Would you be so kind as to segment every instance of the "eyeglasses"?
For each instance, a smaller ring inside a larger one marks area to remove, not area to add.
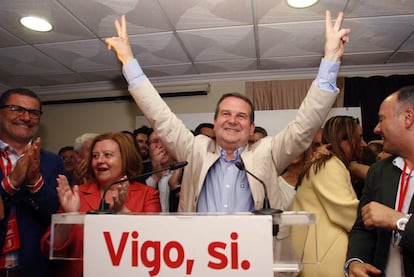
[[[21,106],[17,105],[2,105],[1,107],[0,105],[0,109],[9,108],[11,112],[12,112],[18,115],[22,115],[26,112],[28,112],[29,116],[32,118],[36,119],[40,118],[43,113],[41,110],[31,109],[27,109]]]

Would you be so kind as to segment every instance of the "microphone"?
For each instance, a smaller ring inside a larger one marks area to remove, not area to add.
[[[272,216],[276,214],[282,213],[283,211],[279,209],[275,209],[271,208],[270,203],[268,196],[267,189],[265,184],[262,180],[246,169],[243,163],[239,161],[238,160],[235,164],[238,169],[243,171],[243,170],[262,184],[265,194],[264,200],[264,204],[262,209],[255,210],[251,213],[258,215],[272,215]],[[279,228],[278,224],[273,224],[273,231],[272,229],[273,236],[276,236],[279,230]]]
[[[161,172],[167,170],[174,170],[185,167],[188,163],[187,161],[183,161],[181,162],[177,162],[170,165],[170,166],[155,170],[148,172],[135,176],[128,178],[124,178],[113,182],[108,185],[105,189],[102,196],[99,209],[97,210],[91,210],[86,213],[89,214],[110,214],[114,213],[114,211],[109,209],[105,209],[105,197],[107,192],[113,185],[121,183],[128,181],[134,181],[138,180],[143,177],[151,175],[155,173]]]

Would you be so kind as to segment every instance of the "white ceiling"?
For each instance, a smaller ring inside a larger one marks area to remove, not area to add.
[[[146,74],[155,84],[187,84],[224,78],[245,79],[276,78],[289,75],[298,76],[309,73],[315,74],[323,52],[324,30],[324,12],[327,8],[336,16],[339,11],[344,10],[346,19],[342,26],[351,28],[351,41],[346,47],[346,54],[343,58],[342,71],[350,75],[356,72],[366,72],[389,75],[393,73],[404,74],[414,73],[414,0],[320,0],[318,4],[308,9],[294,9],[288,6],[284,0],[15,0],[9,1],[1,0],[0,7],[0,85],[1,90],[12,87],[31,87],[41,95],[48,96],[97,89],[105,96],[105,91],[125,84],[121,75],[120,65],[112,51],[108,51],[103,39],[115,35],[114,20],[122,14],[126,15],[131,44]],[[49,19],[55,27],[51,32],[39,33],[27,30],[19,24],[19,18],[26,15],[36,15]]]

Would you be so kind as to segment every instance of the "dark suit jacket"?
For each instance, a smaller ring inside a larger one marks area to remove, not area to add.
[[[365,229],[361,216],[361,208],[372,200],[393,208],[395,207],[396,196],[398,191],[399,179],[401,175],[401,170],[392,164],[394,156],[379,162],[372,165],[368,173],[358,211],[358,217],[351,231],[347,255],[347,260],[351,258],[358,258],[377,267],[382,271],[384,277],[384,271],[387,261],[390,243],[392,238],[392,231],[378,228],[371,230]],[[400,245],[403,251],[403,259],[405,272],[405,276],[414,276],[414,215],[409,221],[401,240]],[[414,213],[414,200],[412,199],[410,204],[409,213]]]
[[[58,174],[64,174],[64,168],[62,160],[58,155],[41,149],[40,160],[40,171],[44,181],[42,188],[35,193],[30,192],[24,184],[18,192],[11,196],[0,185],[0,192],[4,202],[6,217],[0,224],[0,246],[2,250],[7,227],[7,222],[10,209],[12,205],[16,206],[16,215],[20,240],[19,261],[20,269],[22,276],[52,276],[49,270],[48,263],[48,258],[41,253],[40,248],[40,241],[50,224],[52,214],[56,213],[59,203],[56,191],[57,182],[56,179]],[[0,171],[0,181],[4,178],[3,172]]]

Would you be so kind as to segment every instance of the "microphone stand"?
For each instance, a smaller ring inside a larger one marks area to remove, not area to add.
[[[128,181],[135,181],[145,176],[147,176],[160,172],[167,170],[173,170],[181,168],[186,166],[188,164],[187,160],[182,162],[178,162],[171,165],[167,167],[155,170],[148,172],[135,176],[128,178],[124,178],[110,183],[105,189],[102,196],[99,209],[97,210],[91,210],[86,213],[89,214],[111,214],[115,213],[113,210],[109,209],[105,209],[105,200],[106,194],[111,187],[116,184],[122,183]]]
[[[239,161],[235,163],[236,167],[240,170],[243,170],[262,184],[264,191],[265,194],[263,208],[252,211],[253,214],[260,215],[272,215],[272,219],[274,215],[279,214],[283,212],[282,210],[278,209],[271,208],[266,186],[264,182],[259,178],[245,168],[244,164]],[[279,225],[277,224],[273,224],[273,231],[272,229],[273,236],[276,236],[279,230]]]

